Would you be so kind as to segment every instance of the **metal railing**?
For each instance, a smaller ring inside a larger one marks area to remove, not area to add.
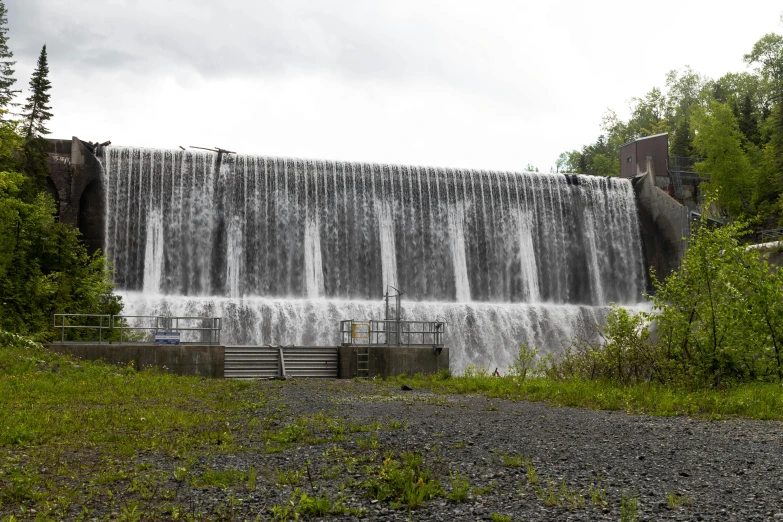
[[[759,235],[761,243],[765,243],[782,240],[780,239],[783,238],[783,228],[779,228],[775,229],[771,229],[763,230],[757,233]]]
[[[112,315],[94,314],[54,314],[54,319],[53,326],[60,329],[61,333],[61,342],[65,343],[65,332],[70,329],[77,330],[98,330],[98,342],[103,342],[103,331],[111,329]],[[83,318],[78,321],[80,322],[84,321],[89,322],[96,322],[99,324],[72,324],[72,319]],[[94,318],[98,320],[95,321],[89,321]],[[60,321],[58,325],[58,317]]]
[[[696,163],[703,162],[704,158],[695,157],[673,156],[669,156],[667,160],[667,166],[670,172],[691,173],[695,173],[694,166]]]
[[[60,342],[66,343],[66,330],[97,331],[97,343],[112,342],[124,343],[129,342],[153,342],[156,334],[160,332],[174,332],[184,334],[182,343],[219,344],[222,327],[222,317],[181,317],[81,314],[55,314],[53,326],[61,331]],[[144,336],[133,335],[133,332],[146,332]]]
[[[354,320],[345,320],[340,323],[341,344],[370,345],[426,346],[443,347],[446,325],[446,321],[419,321],[375,320],[358,321]]]

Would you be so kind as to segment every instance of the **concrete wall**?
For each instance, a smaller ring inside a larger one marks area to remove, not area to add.
[[[369,377],[379,375],[384,378],[405,374],[411,374],[419,373],[430,374],[449,369],[449,348],[444,348],[438,353],[431,347],[385,346],[373,346],[367,348],[369,355]],[[355,346],[340,346],[338,350],[339,378],[352,378],[357,376],[357,359],[356,354],[359,349]]]
[[[110,364],[126,365],[133,362],[136,369],[140,371],[148,368],[157,367],[178,375],[187,375],[217,378],[223,378],[224,374],[225,355],[223,346],[209,345],[164,345],[142,344],[50,344],[45,347],[61,354],[71,355],[77,358],[88,360],[102,360]]]
[[[59,221],[79,228],[88,250],[92,252],[99,248],[103,248],[105,215],[105,197],[101,164],[87,144],[74,137],[69,140],[57,139],[48,139],[47,143],[49,179],[47,181],[47,190],[52,194],[58,207]]]
[[[688,244],[683,238],[689,234],[690,211],[655,185],[654,177],[655,171],[648,166],[648,171],[633,179],[634,189],[637,197],[639,217],[644,254],[648,267],[654,269],[658,278],[661,279],[678,269]]]

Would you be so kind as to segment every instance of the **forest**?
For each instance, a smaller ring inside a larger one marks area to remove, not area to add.
[[[24,104],[18,103],[13,55],[8,44],[7,12],[4,3],[0,0],[0,330],[28,336],[41,341],[50,339],[53,334],[52,319],[54,313],[118,313],[121,308],[120,299],[114,293],[108,261],[100,253],[89,255],[76,229],[58,221],[54,201],[45,191],[47,172],[45,139],[49,132],[47,125],[51,118],[49,69],[46,45],[42,47],[35,69],[29,82],[29,94]]]
[[[710,182],[702,185],[719,218],[731,220],[743,219],[756,228],[771,228],[783,225],[783,83],[783,36],[771,32],[760,38],[743,58],[748,70],[728,73],[716,79],[707,78],[689,66],[667,73],[662,87],[655,86],[645,94],[630,100],[630,117],[624,122],[611,108],[604,113],[600,128],[602,132],[595,141],[577,150],[563,152],[556,161],[558,171],[607,176],[619,175],[619,151],[622,144],[642,137],[669,132],[669,156],[695,158],[695,171]]]

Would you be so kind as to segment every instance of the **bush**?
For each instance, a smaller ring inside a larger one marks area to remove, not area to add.
[[[771,267],[756,251],[741,244],[738,239],[746,229],[739,223],[711,230],[703,221],[694,231],[680,269],[661,282],[652,275],[656,293],[652,297],[653,311],[636,313],[614,306],[605,326],[599,329],[599,340],[576,340],[546,370],[548,376],[562,379],[569,378],[604,379],[624,385],[653,381],[693,388],[716,388],[737,383],[761,381],[783,381],[783,272],[777,267]]]

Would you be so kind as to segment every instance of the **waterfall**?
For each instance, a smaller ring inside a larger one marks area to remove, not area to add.
[[[398,288],[397,273],[397,261],[396,263],[397,252],[395,244],[394,227],[392,213],[390,207],[387,203],[379,203],[378,224],[380,240],[380,249],[382,281],[384,292],[390,287]]]
[[[520,270],[525,289],[525,300],[529,302],[538,302],[540,299],[537,264],[535,253],[531,228],[530,217],[527,212],[517,211],[517,222],[519,242],[519,248]]]
[[[319,227],[317,219],[311,219],[306,222],[305,237],[305,264],[306,296],[309,298],[317,298],[324,296],[324,287],[321,249],[320,244]]]
[[[470,290],[465,253],[464,224],[464,212],[462,208],[457,208],[449,206],[449,214],[450,228],[449,232],[451,251],[455,277],[455,286],[456,300],[460,302],[470,302]]]
[[[160,212],[153,211],[148,214],[145,254],[143,288],[145,293],[155,294],[160,292],[163,267],[163,224]]]
[[[573,175],[486,171],[296,159],[245,155],[218,155],[210,152],[108,147],[103,154],[107,196],[106,251],[114,265],[117,288],[125,296],[126,310],[139,314],[166,313],[223,315],[226,342],[286,344],[336,342],[339,319],[381,317],[380,301],[387,284],[404,291],[403,309],[406,319],[445,319],[449,322],[447,338],[455,371],[469,364],[505,367],[521,342],[527,341],[546,350],[559,350],[580,327],[603,318],[610,303],[633,306],[640,302],[646,284],[634,193],[628,180]]]

